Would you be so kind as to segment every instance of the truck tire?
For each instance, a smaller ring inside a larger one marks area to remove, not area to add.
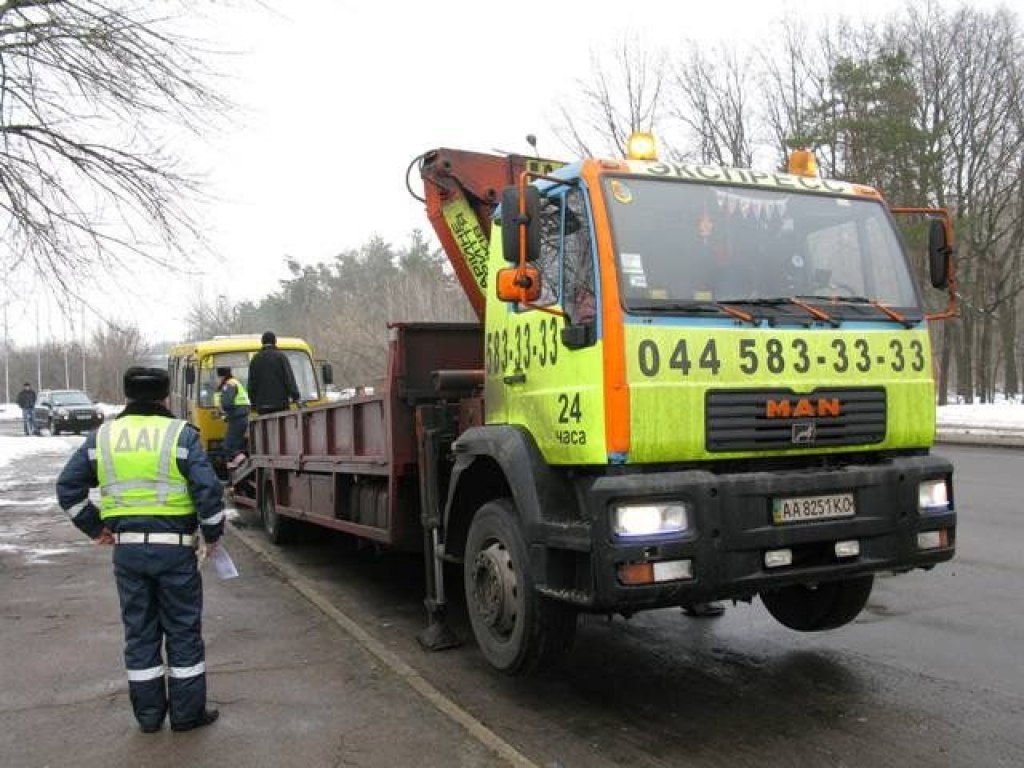
[[[814,586],[794,585],[759,593],[761,599],[769,613],[784,626],[797,631],[811,632],[835,629],[852,621],[861,611],[869,598],[873,585],[874,575],[867,575],[838,581],[824,582]]]
[[[287,544],[292,539],[295,522],[291,519],[277,514],[273,484],[268,479],[263,486],[263,491],[260,497],[260,515],[264,531],[271,542],[277,545]]]
[[[569,606],[546,599],[535,592],[525,543],[518,524],[513,503],[506,498],[485,503],[474,515],[467,537],[464,562],[464,585],[467,608],[475,637],[484,657],[493,667],[510,675],[528,674],[548,667],[564,655],[572,645],[576,626],[576,611]]]

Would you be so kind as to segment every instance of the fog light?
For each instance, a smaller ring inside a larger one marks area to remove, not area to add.
[[[692,560],[676,560],[672,561],[665,561],[621,564],[618,569],[618,577],[621,584],[626,585],[642,585],[665,582],[692,579],[693,575]]]
[[[692,560],[676,560],[674,561],[667,561],[657,562],[653,563],[654,581],[657,582],[672,581],[688,579],[692,578]]]
[[[948,532],[944,529],[920,532],[917,535],[917,543],[918,549],[924,550],[940,548],[944,548],[948,546]]]
[[[836,557],[841,558],[846,558],[859,556],[860,552],[859,540],[849,540],[836,542],[834,548]]]
[[[788,549],[769,550],[764,553],[764,563],[766,568],[774,568],[787,566],[792,564],[793,559],[792,550]]]

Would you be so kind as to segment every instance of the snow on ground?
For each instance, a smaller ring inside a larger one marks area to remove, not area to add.
[[[80,443],[83,438],[71,435],[54,437],[50,436],[38,436],[28,437],[18,434],[16,435],[0,435],[0,468],[21,457],[37,455],[69,455]],[[20,421],[22,417],[21,409],[15,404],[5,403],[0,405],[0,420]],[[102,403],[98,404],[107,416],[111,417],[119,413],[123,405],[110,405]],[[4,490],[4,483],[0,482],[0,491]],[[16,427],[20,430],[20,424]]]
[[[79,446],[84,438],[72,435],[27,437],[20,434],[21,410],[14,404],[0,404],[0,420],[7,422],[2,430],[9,434],[0,434],[0,497],[5,508],[22,507],[51,508],[55,503],[55,489],[48,469],[44,491],[37,498],[11,499],[12,493],[22,488],[27,480],[41,478],[38,474],[31,471],[32,463],[28,462],[29,478],[20,472],[16,478],[10,468],[12,462],[31,457],[66,457]],[[965,434],[993,436],[1003,440],[1009,434],[1016,442],[1019,435],[1024,437],[1024,402],[1004,402],[995,404],[951,405],[937,408],[940,433]],[[27,551],[31,562],[44,563],[67,550],[61,548],[34,548],[23,544],[25,531],[10,522],[7,515],[0,517],[0,551]],[[100,404],[110,419],[124,406]],[[233,506],[225,510],[229,519],[236,519],[239,513]],[[48,461],[40,464],[52,469],[53,461]],[[98,501],[95,489],[92,493],[94,502]],[[40,525],[49,525],[51,521],[43,520]]]
[[[1024,436],[1024,403],[1016,401],[1005,401],[992,404],[956,404],[937,407],[939,429],[945,432],[969,432],[973,433],[1019,431]],[[69,454],[79,443],[82,438],[71,436],[25,438],[21,436],[0,436],[0,468],[19,457],[40,454],[51,454],[56,455]],[[14,404],[0,404],[0,420],[20,420],[22,411]],[[123,406],[100,403],[100,407],[110,416],[116,415]]]
[[[1024,431],[1024,402],[1011,401],[989,404],[964,404],[941,406],[937,409],[938,424],[940,428],[972,428],[976,430],[985,428],[1004,429],[1018,428]]]

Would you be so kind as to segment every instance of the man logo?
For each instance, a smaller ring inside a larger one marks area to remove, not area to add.
[[[778,400],[770,399],[766,400],[765,417],[769,419],[780,419],[813,417],[832,418],[842,416],[842,404],[839,398],[800,398],[795,400],[783,399]]]
[[[791,425],[791,442],[796,445],[807,445],[815,443],[816,439],[816,422],[801,422]]]

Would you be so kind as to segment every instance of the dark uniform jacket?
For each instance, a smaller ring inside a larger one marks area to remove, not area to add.
[[[30,409],[34,407],[36,402],[37,396],[33,389],[23,389],[19,391],[16,402],[21,409]]]
[[[248,391],[251,404],[257,411],[278,409],[285,410],[290,402],[299,402],[301,398],[290,363],[285,355],[273,345],[265,345],[254,356],[249,364]]]
[[[177,467],[188,482],[189,494],[198,517],[194,516],[115,516],[101,521],[99,508],[89,499],[89,489],[98,486],[96,432],[90,432],[83,443],[68,461],[57,481],[57,494],[60,505],[78,528],[91,538],[99,537],[105,525],[113,532],[154,532],[193,533],[200,524],[204,540],[212,544],[222,536],[224,523],[223,502],[223,488],[200,444],[198,430],[186,424],[179,437]],[[173,419],[173,414],[159,403],[143,401],[129,402],[119,417],[133,415],[158,415]]]

